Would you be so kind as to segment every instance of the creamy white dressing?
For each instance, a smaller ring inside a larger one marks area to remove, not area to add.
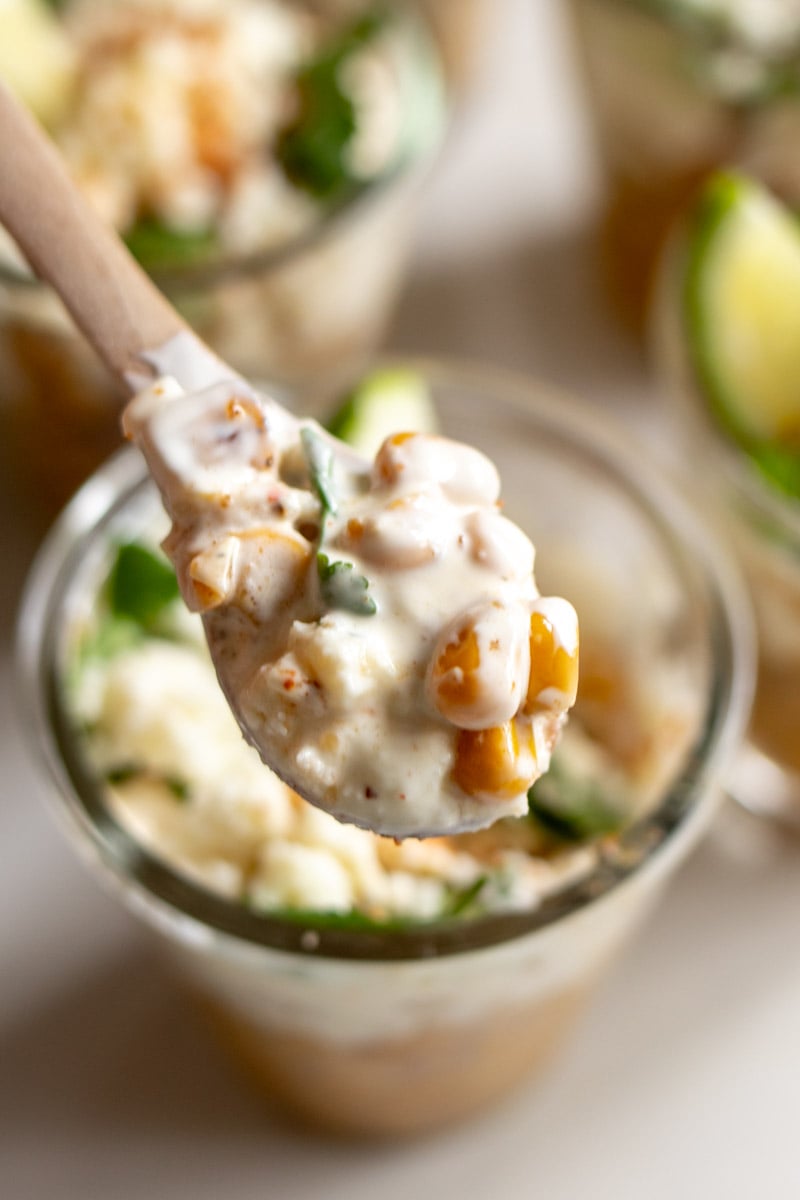
[[[313,422],[301,422],[240,384],[222,384],[189,396],[168,378],[136,397],[125,412],[126,431],[142,448],[173,524],[164,546],[173,562],[187,606],[201,614],[220,681],[248,738],[291,787],[339,819],[399,837],[478,828],[527,810],[527,790],[548,764],[577,687],[577,617],[567,601],[539,596],[533,575],[534,549],[527,536],[499,512],[500,484],[495,467],[480,451],[445,438],[402,433],[387,439],[370,465],[337,448]]]

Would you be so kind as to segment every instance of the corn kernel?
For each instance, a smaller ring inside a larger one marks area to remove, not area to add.
[[[480,654],[476,632],[473,627],[467,627],[459,632],[456,638],[446,644],[434,664],[431,676],[431,684],[437,709],[445,716],[458,709],[473,708],[478,699],[480,680]]]
[[[234,586],[238,548],[236,538],[227,537],[192,557],[188,567],[188,574],[193,590],[192,611],[205,612],[220,605],[229,598]]]
[[[374,464],[374,471],[377,478],[384,483],[393,483],[397,481],[405,466],[404,460],[393,452],[417,435],[410,432],[400,432],[389,436],[384,440],[375,457]]]
[[[537,708],[546,707],[565,712],[575,701],[578,683],[578,658],[577,647],[573,654],[559,644],[552,621],[542,611],[534,611],[531,617],[530,632],[530,673],[527,697],[524,710],[527,714]]]
[[[479,731],[461,730],[458,735],[455,761],[452,774],[454,782],[468,795],[491,799],[513,797],[526,791],[536,774],[536,754],[531,725],[514,720],[497,727]]]
[[[291,601],[300,590],[311,559],[311,549],[308,543],[298,535],[288,535],[267,526],[242,531],[234,535],[240,543],[239,568],[237,574],[237,596],[243,608],[259,614],[260,619],[267,619],[270,612],[275,612]]]

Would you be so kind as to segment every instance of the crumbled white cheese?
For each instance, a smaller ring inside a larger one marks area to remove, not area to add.
[[[110,773],[109,800],[118,819],[137,841],[194,881],[232,900],[245,900],[260,909],[296,908],[334,912],[357,910],[372,916],[430,919],[443,915],[458,893],[485,879],[480,904],[488,910],[532,908],[569,873],[588,866],[583,852],[565,858],[557,867],[534,856],[524,842],[524,832],[501,825],[470,838],[393,841],[341,822],[302,801],[262,764],[256,752],[244,741],[220,691],[201,636],[199,618],[181,616],[180,632],[192,636],[185,644],[152,638],[108,659],[91,661],[81,672],[73,702],[77,717],[87,726],[89,753],[102,774]]]

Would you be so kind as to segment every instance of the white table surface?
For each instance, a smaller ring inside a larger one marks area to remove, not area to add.
[[[542,1196],[552,1200],[795,1200],[800,1194],[798,1115],[800,1111],[800,844],[732,808],[724,810],[707,840],[681,872],[656,914],[606,985],[552,1072],[480,1120],[424,1143],[360,1148],[313,1139],[274,1123],[204,1032],[147,950],[143,936],[86,875],[35,794],[15,723],[10,651],[15,600],[38,533],[35,520],[8,499],[0,510],[2,646],[0,652],[0,1184],[1,1200],[221,1200],[409,1200],[512,1200]],[[389,340],[395,348],[471,355],[528,371],[566,386],[659,438],[658,409],[636,356],[606,318],[589,265],[584,227],[597,196],[597,183],[562,26],[560,0],[494,0],[498,23],[478,90],[464,112],[428,194],[414,272]]]

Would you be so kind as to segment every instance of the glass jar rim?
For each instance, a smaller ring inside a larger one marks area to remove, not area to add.
[[[43,763],[60,802],[57,809],[80,846],[147,920],[187,941],[224,941],[232,951],[265,949],[339,960],[380,961],[429,959],[483,949],[552,927],[614,891],[634,876],[666,866],[675,851],[704,825],[711,799],[708,786],[743,729],[751,696],[753,637],[749,608],[736,570],[669,479],[642,455],[639,447],[581,403],[512,372],[460,362],[403,357],[403,364],[423,373],[432,384],[478,388],[498,399],[504,408],[563,439],[587,461],[604,469],[633,501],[670,548],[676,571],[688,576],[700,569],[709,604],[710,687],[700,729],[665,795],[654,809],[598,848],[597,863],[585,877],[548,896],[534,909],[401,927],[343,929],[261,913],[206,891],[145,850],[110,816],[100,784],[82,762],[60,694],[58,661],[60,606],[67,584],[86,548],[149,481],[138,453],[130,449],[120,451],[77,492],[43,543],[28,580],[21,604],[16,646],[23,726],[37,766]]]
[[[331,236],[358,223],[380,205],[383,199],[391,194],[397,185],[425,175],[434,162],[436,145],[432,145],[421,155],[403,159],[384,175],[358,186],[356,190],[321,214],[320,218],[307,228],[284,242],[245,254],[231,255],[185,265],[147,269],[148,275],[165,294],[178,301],[187,293],[227,282],[261,276],[266,272],[275,272],[323,244]],[[32,273],[14,263],[0,259],[0,286],[30,293],[47,290],[48,286]]]

